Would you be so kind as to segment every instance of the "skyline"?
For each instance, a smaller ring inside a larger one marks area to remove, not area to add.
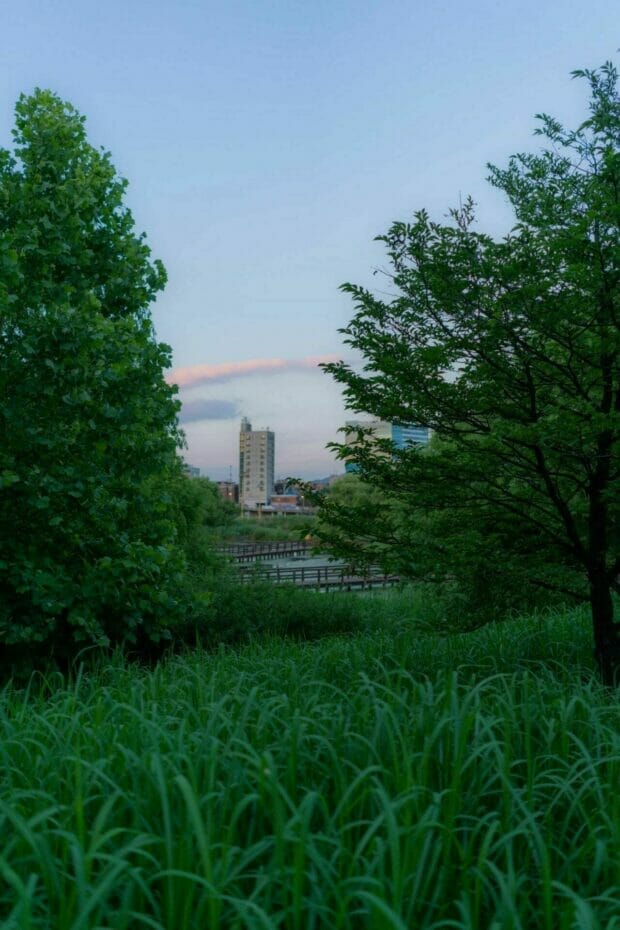
[[[439,219],[467,193],[478,202],[479,228],[499,236],[512,222],[502,198],[485,183],[487,161],[503,164],[512,152],[536,149],[534,114],[545,110],[573,126],[584,118],[585,89],[570,81],[570,71],[617,57],[618,6],[610,0],[596,0],[586,8],[573,0],[553,0],[541,6],[530,0],[506,6],[480,0],[466,7],[454,3],[435,6],[401,0],[360,3],[239,2],[225,5],[195,0],[119,2],[23,0],[0,11],[1,82],[0,146],[9,147],[15,100],[36,86],[49,87],[85,114],[90,142],[108,149],[120,174],[128,179],[127,203],[151,247],[167,268],[170,283],[152,309],[158,338],[172,346],[174,367],[167,377],[184,372],[182,424],[188,440],[187,460],[215,479],[224,478],[235,461],[238,423],[243,415],[277,433],[279,473],[316,478],[339,467],[324,448],[347,418],[338,386],[306,360],[348,356],[338,333],[354,312],[350,299],[337,289],[346,280],[381,290],[387,282],[372,271],[384,264],[383,248],[373,238],[423,206]]]

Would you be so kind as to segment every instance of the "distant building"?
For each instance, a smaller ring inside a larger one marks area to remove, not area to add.
[[[425,445],[429,442],[430,434],[428,427],[413,425],[396,424],[378,419],[347,421],[345,425],[345,439],[354,441],[355,431],[362,428],[371,430],[374,437],[385,440],[391,440],[397,450],[401,450],[411,445]],[[345,473],[354,473],[359,469],[355,462],[347,461],[345,467]]]
[[[239,500],[242,505],[252,507],[269,504],[274,488],[275,441],[274,433],[269,430],[252,430],[251,424],[247,418],[242,418],[239,441]]]
[[[184,463],[183,468],[184,472],[190,477],[200,477],[200,468]]]
[[[278,509],[287,508],[297,508],[300,503],[300,496],[294,489],[287,489],[282,493],[278,494],[276,493],[271,496],[271,506]]]
[[[429,443],[430,433],[428,427],[413,425],[404,425],[392,424],[392,439],[397,449],[403,449],[410,445],[425,445]]]
[[[220,496],[224,499],[232,503],[239,503],[239,487],[237,483],[230,481],[219,481],[216,482]]]

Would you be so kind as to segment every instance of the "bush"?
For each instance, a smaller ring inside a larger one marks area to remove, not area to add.
[[[316,517],[309,515],[293,515],[285,516],[263,516],[259,519],[239,517],[227,526],[223,532],[226,538],[253,541],[297,541],[312,533],[316,523]]]
[[[235,574],[229,569],[213,579],[215,589],[206,596],[202,609],[196,608],[184,626],[183,635],[189,642],[197,640],[207,647],[238,643],[263,635],[286,637],[302,640],[312,640],[327,636],[352,632],[360,628],[359,599],[336,593],[321,594],[297,588],[291,585],[276,586],[267,581],[257,579],[248,584],[240,584]]]

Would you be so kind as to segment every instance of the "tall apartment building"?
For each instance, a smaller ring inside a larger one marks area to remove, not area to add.
[[[273,432],[269,430],[252,430],[251,424],[248,419],[244,417],[241,423],[239,445],[239,500],[242,505],[268,504],[274,489],[275,438]]]
[[[373,435],[378,439],[390,439],[397,450],[401,450],[410,445],[426,445],[430,437],[429,428],[416,425],[408,425],[396,424],[377,419],[370,420],[346,421],[345,426],[345,438],[349,440],[356,429],[361,427],[372,430]],[[352,462],[345,462],[345,471],[349,473],[357,471],[357,466]]]

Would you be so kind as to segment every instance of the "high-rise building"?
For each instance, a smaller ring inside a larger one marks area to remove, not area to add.
[[[402,449],[409,445],[424,445],[428,444],[430,436],[430,432],[428,427],[416,425],[411,425],[391,424],[391,438],[394,444],[397,449]]]
[[[268,505],[274,488],[275,437],[273,432],[269,430],[252,430],[251,424],[248,419],[244,417],[241,422],[239,446],[239,500],[242,505],[254,506],[258,504]]]
[[[403,449],[410,445],[426,445],[430,437],[430,430],[424,426],[396,424],[377,419],[362,421],[346,421],[345,426],[345,439],[355,442],[353,435],[358,428],[370,429],[375,439],[390,439],[397,450]],[[347,461],[345,465],[345,471],[349,473],[357,471],[357,465],[353,462]]]

